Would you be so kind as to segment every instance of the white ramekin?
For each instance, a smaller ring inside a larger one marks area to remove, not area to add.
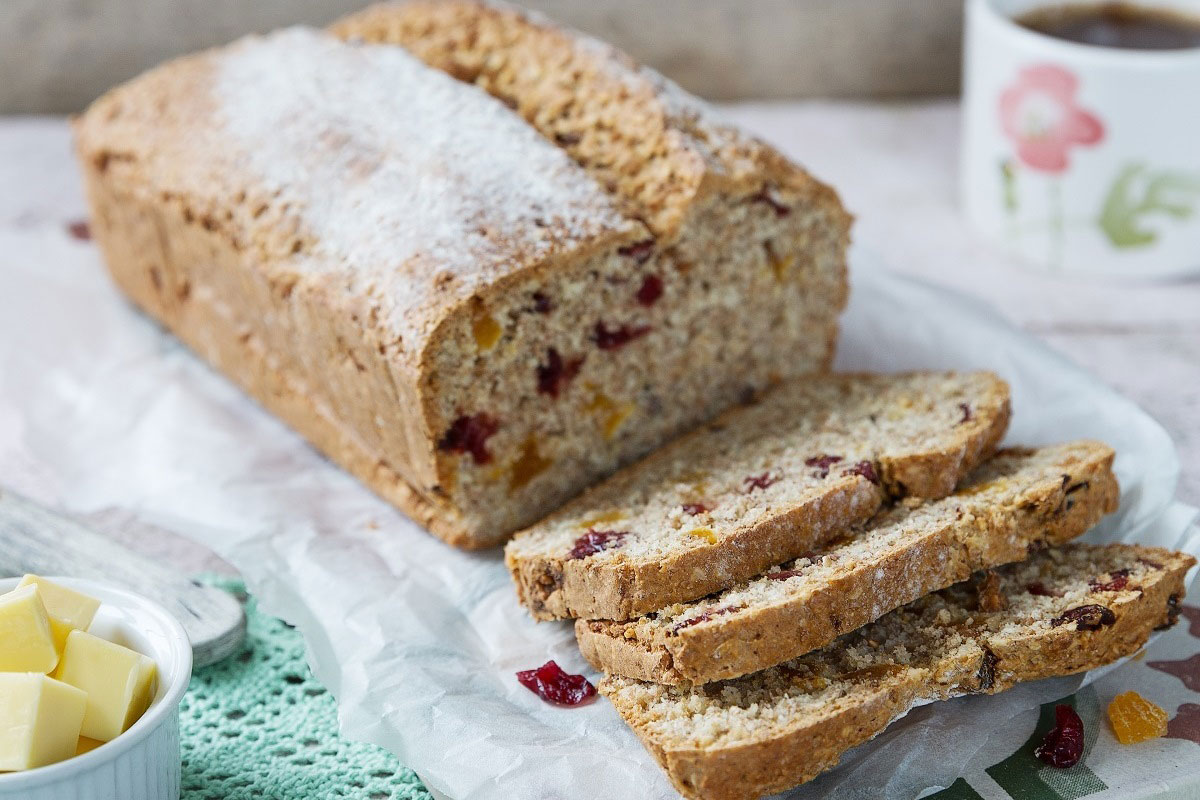
[[[185,630],[165,609],[153,602],[116,585],[94,580],[47,576],[52,580],[101,600],[101,605],[89,631],[153,657],[158,671],[158,690],[149,708],[139,720],[119,737],[85,754],[54,764],[24,772],[0,773],[0,800],[178,800],[180,793],[179,705],[191,677],[192,652]],[[20,578],[0,579],[0,593],[14,589]]]

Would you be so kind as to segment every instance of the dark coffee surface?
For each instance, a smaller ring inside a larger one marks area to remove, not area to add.
[[[1158,50],[1200,48],[1200,16],[1191,16],[1177,11],[1123,2],[1066,4],[1036,9],[1018,17],[1016,21],[1022,26],[1054,37],[1085,44],[1118,48]]]

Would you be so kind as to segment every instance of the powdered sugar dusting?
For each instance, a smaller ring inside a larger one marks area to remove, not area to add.
[[[244,166],[296,212],[316,243],[314,250],[297,255],[297,269],[313,276],[331,278],[352,293],[373,298],[382,316],[402,336],[422,329],[439,308],[511,273],[604,236],[628,232],[635,225],[617,214],[610,199],[588,174],[499,101],[424,64],[397,47],[347,44],[310,29],[294,28],[239,43],[218,55],[216,95],[225,131]]]

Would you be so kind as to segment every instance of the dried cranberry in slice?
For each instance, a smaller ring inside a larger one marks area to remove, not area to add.
[[[757,476],[747,476],[742,482],[747,485],[746,491],[747,495],[757,489],[765,489],[777,482],[779,478],[771,475],[769,472],[765,472]]]
[[[622,325],[611,330],[602,322],[598,322],[595,327],[592,339],[600,349],[605,350],[617,349],[624,346],[633,340],[645,335],[650,332],[651,326],[646,325],[636,326]]]
[[[969,404],[964,402],[957,405],[962,412],[962,417],[959,424],[965,424],[973,419],[973,415],[971,407]]]
[[[568,560],[581,559],[614,547],[619,546],[624,538],[630,534],[626,531],[599,531],[590,528],[585,534],[576,539],[571,550],[568,555]]]
[[[655,243],[654,239],[647,239],[618,248],[618,252],[621,256],[630,257],[640,264],[649,259],[653,251]]]
[[[578,373],[584,360],[583,356],[565,361],[554,347],[547,350],[547,363],[538,365],[536,371],[537,375],[538,393],[547,394],[557,398],[560,392]]]
[[[553,308],[553,304],[549,297],[545,294],[539,291],[532,294],[532,298],[534,303],[533,310],[540,314],[548,314]]]
[[[1057,627],[1070,622],[1075,622],[1077,631],[1094,631],[1108,625],[1112,625],[1116,620],[1115,614],[1107,607],[1096,604],[1090,604],[1070,609],[1058,617],[1051,620],[1051,627]]]
[[[785,570],[773,573],[768,573],[766,577],[772,580],[783,581],[802,574],[802,570],[796,569],[792,570]]]
[[[710,511],[711,509],[703,503],[689,503],[682,505],[682,510],[689,515],[693,516]]]
[[[439,450],[458,453],[470,453],[477,464],[491,463],[492,457],[486,446],[486,440],[496,433],[499,427],[499,421],[484,412],[470,416],[461,416],[457,418],[438,443]]]
[[[843,460],[842,456],[825,454],[819,456],[811,457],[805,460],[806,466],[814,467],[818,469],[820,478],[827,477],[830,467],[835,464]]]
[[[1043,762],[1057,768],[1068,768],[1077,764],[1082,756],[1084,748],[1084,732],[1082,720],[1070,705],[1060,704],[1055,707],[1056,724],[1046,735],[1042,742],[1035,748],[1034,755]]]
[[[638,291],[636,297],[639,304],[646,307],[652,306],[663,294],[663,282],[661,278],[655,275],[647,275],[644,279],[641,286]]]
[[[710,620],[718,616],[724,615],[732,612],[738,610],[738,607],[730,606],[707,610],[697,616],[674,625],[671,630],[672,633]]]
[[[592,699],[596,694],[596,688],[582,675],[570,674],[561,669],[554,660],[550,660],[540,667],[533,670],[517,671],[516,676],[519,682],[547,702],[565,706],[578,706]]]
[[[1093,591],[1110,592],[1119,591],[1127,587],[1129,582],[1128,577],[1130,573],[1130,569],[1121,569],[1108,573],[1111,579],[1106,582],[1101,582],[1097,579],[1093,579],[1089,580],[1089,586]]]
[[[1036,596],[1049,597],[1062,597],[1063,593],[1046,587],[1042,582],[1033,582],[1026,585],[1026,588],[1029,593]]]
[[[880,480],[876,471],[871,462],[867,461],[861,461],[842,471],[842,476],[858,475],[863,477],[872,483],[879,485]]]

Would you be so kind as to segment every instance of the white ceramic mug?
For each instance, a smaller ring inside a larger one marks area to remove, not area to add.
[[[966,215],[976,229],[1026,262],[1073,275],[1100,274],[1155,278],[1200,276],[1200,48],[1177,50],[1132,50],[1087,45],[1053,37],[1019,26],[1013,19],[1034,9],[1063,3],[1044,0],[967,0],[964,66],[962,188]],[[1146,5],[1200,16],[1200,0],[1146,0]]]

